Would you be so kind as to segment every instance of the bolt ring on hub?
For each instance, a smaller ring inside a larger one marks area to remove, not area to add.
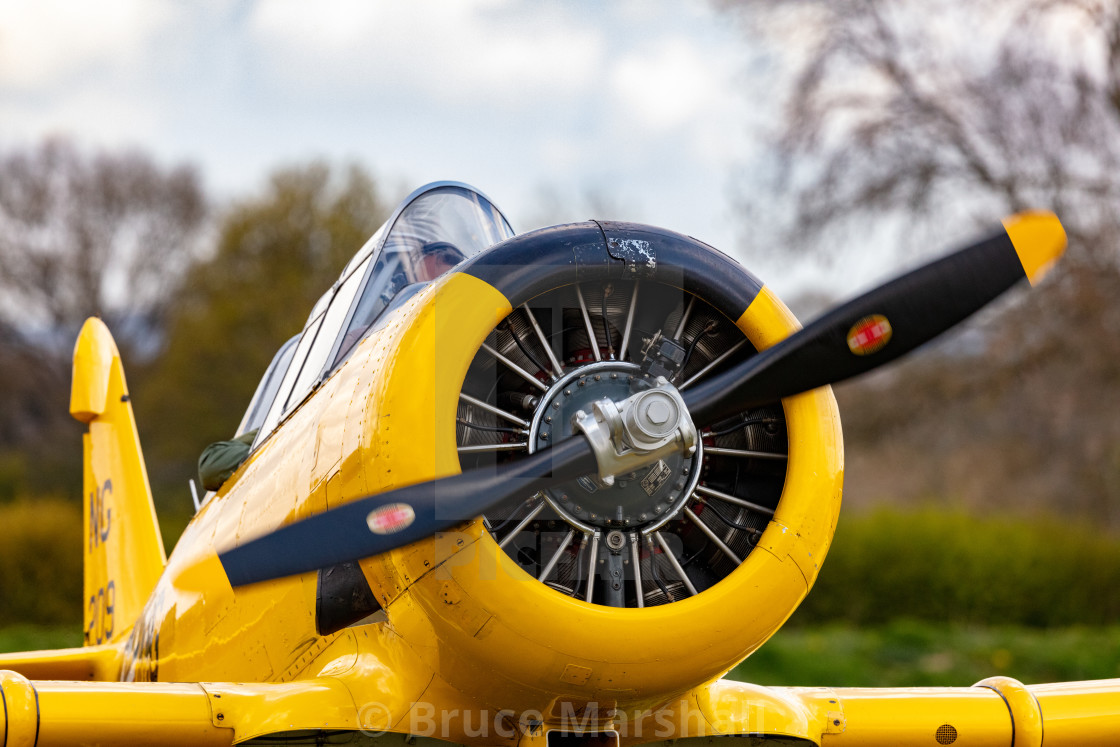
[[[703,450],[698,439],[696,451],[689,457],[679,453],[667,455],[653,464],[622,475],[617,475],[613,486],[604,486],[592,476],[585,476],[559,488],[540,491],[545,499],[562,518],[585,533],[620,529],[650,534],[680,513],[699,481]],[[589,411],[593,402],[604,398],[619,402],[631,395],[631,381],[642,375],[638,364],[619,361],[602,361],[577,368],[559,379],[542,395],[531,422],[528,444],[530,454],[576,433],[571,420],[579,410]]]

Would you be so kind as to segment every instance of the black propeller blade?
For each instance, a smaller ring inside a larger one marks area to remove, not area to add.
[[[865,373],[907,353],[964,320],[1025,277],[1034,285],[1064,251],[1066,240],[1061,224],[1052,213],[1026,213],[1007,219],[1004,231],[914,270],[828,312],[797,333],[721,375],[683,393],[693,419],[699,423],[708,422],[723,413],[736,412]]]
[[[583,437],[567,439],[546,450],[488,469],[481,469],[362,498],[289,525],[218,555],[231,585],[238,586],[331,566],[339,563],[380,554],[433,535],[481,514],[492,506],[517,495],[529,495],[554,483],[560,484],[597,471],[597,463],[588,442]]]
[[[1006,220],[1003,232],[908,273],[829,312],[799,332],[711,380],[683,393],[694,421],[700,423],[867,372],[919,346],[963,320],[1025,277],[1035,284],[1065,249],[1065,234],[1058,219],[1050,213],[1025,213]],[[476,470],[359,499],[284,527],[218,555],[232,585],[236,586],[291,575],[383,553],[430,536],[479,515],[505,500],[598,471],[588,440],[578,435],[530,456],[489,469]]]

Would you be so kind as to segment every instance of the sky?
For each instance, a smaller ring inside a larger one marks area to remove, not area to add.
[[[339,163],[358,161],[398,195],[429,181],[448,179],[470,183],[496,201],[520,232],[552,219],[558,222],[591,218],[588,194],[612,209],[604,218],[641,221],[688,233],[733,255],[780,291],[805,279],[805,268],[753,250],[736,214],[734,195],[742,191],[742,177],[760,157],[757,127],[773,109],[764,56],[753,51],[729,18],[702,1],[624,0],[619,2],[496,0],[390,2],[383,0],[195,0],[101,0],[91,3],[50,0],[0,0],[0,148],[22,147],[61,134],[89,147],[140,147],[168,165],[186,161],[197,165],[209,192],[218,200],[259,191],[273,168],[321,157]]]

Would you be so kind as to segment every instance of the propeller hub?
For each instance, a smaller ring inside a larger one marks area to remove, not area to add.
[[[667,389],[657,388],[637,393],[623,418],[629,438],[636,445],[648,450],[655,449],[676,436],[681,416],[685,411],[674,396]]]
[[[642,386],[647,378],[636,364],[618,361],[603,361],[578,368],[554,383],[541,399],[530,427],[530,450],[535,451],[576,433],[572,419],[581,411],[590,412],[599,405],[620,404],[634,396],[618,423],[633,444],[647,451],[674,442],[683,409],[675,397],[660,388],[649,388],[634,394],[634,386]],[[545,498],[566,521],[585,531],[621,529],[649,531],[659,527],[679,513],[699,479],[701,459],[699,449],[688,455],[681,449],[669,449],[650,463],[638,465],[614,476],[613,484],[607,484],[596,475],[587,475],[556,489],[544,491]]]

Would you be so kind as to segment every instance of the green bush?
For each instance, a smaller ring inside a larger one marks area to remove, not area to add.
[[[72,624],[80,630],[82,619],[83,570],[82,563],[82,518],[78,504],[59,500],[39,498],[0,505],[0,626],[22,623],[53,624]]]
[[[1082,526],[1064,524],[1059,518],[1035,521],[979,518],[959,512],[932,509],[906,512],[884,509],[864,515],[842,517],[834,542],[814,589],[792,620],[797,624],[837,621],[876,625],[904,618],[971,624],[1007,624],[1039,627],[1120,623],[1120,597],[1115,590],[1120,578],[1120,542],[1113,536]]]

